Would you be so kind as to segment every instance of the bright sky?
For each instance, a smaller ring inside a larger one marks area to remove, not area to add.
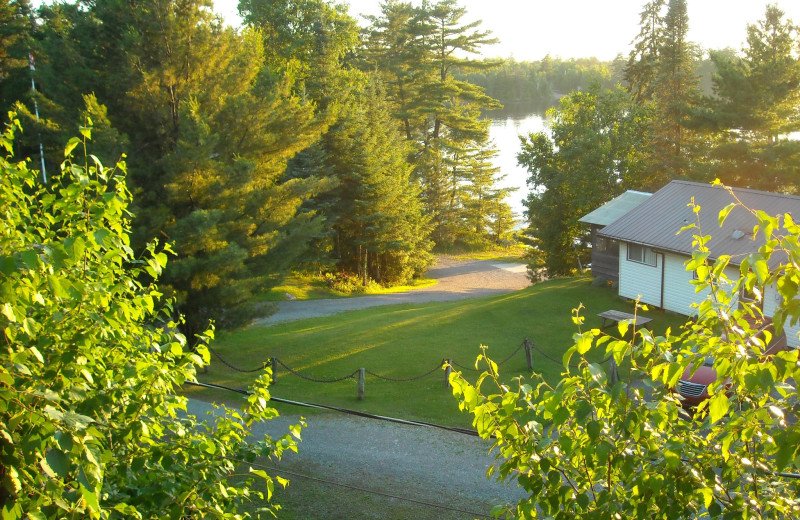
[[[461,0],[460,5],[465,6],[468,12],[463,21],[483,20],[482,28],[490,30],[501,42],[483,50],[486,57],[513,57],[519,60],[538,60],[548,54],[564,58],[596,56],[602,60],[612,60],[619,52],[627,56],[631,42],[639,32],[639,14],[647,0],[615,0],[608,2],[593,0]],[[746,26],[763,19],[767,3],[775,3],[786,13],[787,17],[800,24],[800,0],[688,0],[690,40],[707,49],[718,49],[729,47],[741,49],[746,37]],[[380,0],[339,0],[349,2],[351,15],[380,13]],[[233,21],[237,8],[238,0],[215,0],[216,11]],[[416,5],[420,0],[411,0]]]

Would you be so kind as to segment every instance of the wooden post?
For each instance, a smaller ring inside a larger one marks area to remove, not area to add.
[[[272,375],[271,376],[271,380],[272,384],[276,384],[277,380],[277,358],[272,357],[270,361]]]
[[[358,399],[363,401],[365,392],[365,368],[359,368],[358,391]]]
[[[525,338],[524,343],[527,365],[529,370],[533,369],[532,357],[531,344],[530,340],[527,338]]]
[[[617,362],[615,360],[612,355],[609,361],[609,380],[611,385],[614,385],[619,379]]]
[[[451,388],[451,385],[449,381],[449,377],[452,371],[452,361],[451,359],[447,359],[446,361],[445,359],[445,387],[447,388]]]

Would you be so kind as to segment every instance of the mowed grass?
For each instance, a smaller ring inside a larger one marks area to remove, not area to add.
[[[588,278],[561,278],[503,295],[455,302],[379,307],[321,318],[266,327],[254,326],[239,332],[221,335],[213,347],[225,360],[239,368],[252,369],[274,356],[305,377],[326,380],[344,377],[363,367],[372,373],[395,379],[407,379],[433,370],[432,374],[418,380],[406,382],[385,381],[367,374],[364,400],[358,400],[357,377],[331,383],[310,382],[278,366],[278,381],[272,388],[273,395],[282,398],[349,408],[372,413],[448,425],[468,426],[471,419],[459,412],[450,389],[446,388],[444,370],[435,370],[446,358],[463,367],[473,367],[481,345],[487,345],[489,356],[498,363],[518,351],[500,367],[501,376],[507,381],[529,373],[523,349],[516,351],[526,337],[537,346],[533,356],[534,370],[552,382],[557,381],[563,369],[561,365],[547,358],[560,360],[577,330],[572,321],[572,309],[584,304],[585,328],[599,327],[602,321],[595,314],[610,309],[633,312],[633,304],[618,297],[613,289],[592,286]],[[255,375],[233,371],[213,356],[209,373],[199,375],[199,381],[243,388],[250,384]],[[647,311],[644,315],[653,318],[652,329],[659,335],[668,327],[678,328],[687,318],[658,311]],[[232,396],[224,392],[189,389],[189,393],[205,399],[230,400]],[[288,410],[282,407],[282,413],[307,413],[307,409]],[[462,370],[467,378],[474,381],[478,373]]]

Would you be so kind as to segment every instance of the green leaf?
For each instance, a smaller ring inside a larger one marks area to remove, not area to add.
[[[719,226],[722,227],[725,221],[733,208],[736,207],[736,203],[730,203],[722,209],[719,213]]]
[[[0,312],[12,323],[16,322],[16,317],[13,310],[12,306],[8,303],[4,303],[1,308]]]
[[[48,274],[47,278],[48,286],[49,286],[54,296],[58,298],[63,298],[68,296],[64,290],[60,280],[57,276]]]
[[[593,380],[599,384],[603,384],[607,379],[606,373],[599,365],[591,362],[588,366],[588,369]]]
[[[48,465],[57,476],[64,478],[69,474],[70,466],[70,459],[65,453],[58,449],[51,449],[47,451],[46,460]]]
[[[65,157],[69,157],[76,146],[81,143],[80,139],[77,137],[74,137],[70,138],[64,150],[64,155]]]
[[[729,397],[723,393],[718,393],[709,399],[709,413],[711,422],[716,423],[728,413],[730,406]]]
[[[92,511],[98,511],[100,508],[97,493],[83,485],[80,486],[81,495],[83,499]]]
[[[592,347],[593,337],[590,335],[582,334],[578,335],[576,345],[578,353],[582,355],[589,351]]]

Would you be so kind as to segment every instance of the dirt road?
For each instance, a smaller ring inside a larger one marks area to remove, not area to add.
[[[299,300],[278,302],[278,312],[268,317],[257,320],[256,325],[272,324],[309,318],[327,316],[342,312],[392,304],[438,302],[488,296],[521,289],[529,285],[524,264],[506,263],[489,260],[459,260],[446,256],[439,256],[435,265],[425,274],[429,277],[436,279],[439,283],[433,286],[403,293],[337,299]]]

